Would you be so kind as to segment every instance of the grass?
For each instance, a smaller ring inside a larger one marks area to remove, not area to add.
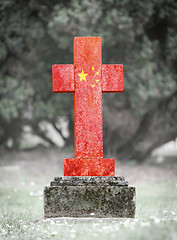
[[[50,219],[46,220],[43,219],[43,190],[44,186],[42,181],[33,183],[26,179],[26,182],[22,181],[20,186],[18,188],[10,187],[0,187],[0,239],[37,239],[59,239],[63,240],[74,239],[80,240],[81,239],[87,240],[94,239],[140,239],[144,240],[148,239],[162,240],[166,239],[175,240],[177,239],[177,188],[176,183],[172,182],[158,181],[152,184],[144,183],[136,185],[137,193],[137,202],[136,218],[123,220],[111,219],[108,220],[104,219],[80,220],[66,219],[54,220]]]
[[[98,240],[127,239],[144,240],[148,239],[161,240],[177,240],[177,174],[166,165],[162,168],[158,166],[154,167],[151,165],[139,165],[123,164],[117,163],[119,176],[126,174],[126,180],[130,181],[131,185],[136,187],[136,218],[134,219],[84,219],[51,219],[45,220],[43,217],[43,190],[45,185],[55,176],[62,176],[62,171],[63,159],[71,156],[65,152],[61,152],[57,149],[35,149],[37,150],[17,153],[9,153],[3,154],[0,158],[0,240],[6,239],[25,240],[53,239],[66,240],[74,239],[79,240]],[[10,169],[3,170],[5,166],[17,166],[14,170]],[[2,184],[3,180],[8,180],[4,185]]]

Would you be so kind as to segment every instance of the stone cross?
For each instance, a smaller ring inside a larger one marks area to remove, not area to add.
[[[53,92],[57,93],[60,92],[69,92],[74,93],[74,122],[75,144],[75,159],[64,159],[64,176],[115,176],[115,159],[103,159],[103,140],[102,117],[102,92],[123,92],[123,65],[108,65],[102,64],[101,47],[101,38],[97,37],[76,37],[74,40],[74,65],[52,65],[53,88]]]

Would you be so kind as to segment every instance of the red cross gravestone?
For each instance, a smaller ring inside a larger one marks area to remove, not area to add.
[[[103,159],[103,142],[102,119],[102,92],[123,92],[123,65],[102,65],[101,46],[101,38],[97,37],[76,37],[74,40],[74,65],[53,65],[52,71],[53,83],[53,92],[69,92],[74,93],[74,106],[75,140],[75,159],[65,159],[64,164],[64,176],[115,176],[115,159]]]
[[[102,92],[123,92],[123,65],[102,65],[101,60],[101,38],[95,37],[76,37],[74,40],[74,65],[53,65],[52,71],[53,81],[53,92],[70,92],[74,94],[75,152],[75,159],[64,159],[64,176],[60,177],[55,177],[50,186],[46,186],[44,190],[44,211],[45,217],[135,217],[135,187],[128,187],[128,183],[123,177],[115,176],[115,159],[103,159],[103,145],[102,116]]]

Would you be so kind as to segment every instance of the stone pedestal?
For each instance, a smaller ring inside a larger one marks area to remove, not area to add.
[[[87,217],[118,218],[133,218],[135,215],[135,187],[129,187],[127,182],[123,177],[68,177],[55,177],[50,186],[46,186],[44,190],[44,213],[45,217],[49,218],[58,217]]]

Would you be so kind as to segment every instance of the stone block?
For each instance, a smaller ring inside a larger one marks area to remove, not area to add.
[[[46,186],[44,190],[44,214],[46,218],[63,217],[83,217],[122,218],[133,218],[135,215],[135,187],[128,187],[128,182],[122,177],[57,177],[51,182],[50,186]]]
[[[94,158],[82,159],[76,159],[72,158],[74,159],[65,159],[64,162],[64,176],[115,176],[115,159]]]

